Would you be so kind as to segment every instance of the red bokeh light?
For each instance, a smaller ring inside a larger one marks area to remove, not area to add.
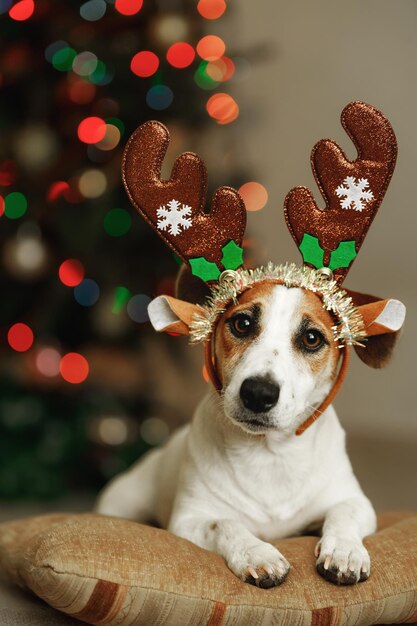
[[[71,101],[77,104],[87,104],[93,100],[95,96],[96,92],[96,87],[94,84],[82,79],[76,79],[68,85],[68,95]]]
[[[196,49],[199,56],[203,59],[209,61],[214,61],[221,58],[224,54],[226,47],[224,41],[220,37],[213,35],[208,35],[199,40]]]
[[[9,9],[9,16],[13,19],[17,21],[24,21],[30,18],[34,12],[35,6],[33,0],[21,0]]]
[[[222,16],[226,9],[226,5],[225,0],[199,0],[197,7],[197,9],[201,16],[207,19],[217,19]]]
[[[75,259],[68,259],[60,265],[58,274],[60,279],[63,284],[69,287],[74,287],[81,283],[84,277],[85,273],[84,267],[81,262]]]
[[[69,186],[67,182],[63,181],[56,181],[50,185],[47,195],[47,200],[52,203],[60,197],[65,195],[69,190]]]
[[[130,68],[133,73],[140,77],[144,78],[152,76],[157,70],[159,66],[159,59],[157,55],[150,51],[141,51],[134,55],[131,61]]]
[[[32,345],[34,340],[34,336],[33,332],[30,327],[23,323],[16,323],[9,329],[7,338],[9,344],[11,348],[18,352],[24,352],[30,349]]]
[[[135,15],[137,13],[141,10],[143,4],[143,0],[116,0],[115,5],[116,10],[121,14],[127,16]]]
[[[189,44],[185,42],[177,42],[170,46],[167,52],[167,61],[174,67],[181,69],[187,67],[193,63],[195,56],[195,51],[193,47]]]
[[[217,82],[224,82],[230,79],[233,75],[235,71],[235,63],[229,58],[225,56],[215,61],[208,62],[205,72],[213,80]]]
[[[78,138],[83,142],[87,144],[94,144],[102,140],[106,133],[106,123],[102,118],[93,116],[92,117],[88,117],[81,121],[78,127]]]
[[[87,360],[79,353],[72,352],[63,356],[60,362],[60,372],[63,379],[72,384],[79,384],[85,381],[89,374],[89,365]]]

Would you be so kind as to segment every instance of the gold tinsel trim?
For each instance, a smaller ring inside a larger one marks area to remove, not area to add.
[[[199,313],[195,314],[190,325],[190,339],[192,343],[204,342],[209,338],[219,317],[225,310],[229,303],[235,300],[238,295],[258,282],[271,280],[284,284],[287,288],[296,287],[306,289],[318,294],[322,298],[324,308],[334,314],[338,321],[332,328],[335,340],[343,344],[354,345],[361,345],[366,336],[365,326],[361,315],[354,305],[350,296],[338,286],[337,282],[323,274],[320,270],[315,270],[305,266],[300,267],[294,264],[275,265],[271,262],[265,266],[247,270],[242,268],[235,271],[235,281],[221,281],[213,286],[210,294],[205,305],[199,307]]]

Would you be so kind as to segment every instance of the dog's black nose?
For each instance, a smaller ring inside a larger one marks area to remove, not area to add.
[[[271,382],[265,378],[255,377],[244,379],[240,389],[240,397],[245,407],[255,413],[260,413],[269,411],[278,401],[280,390],[278,384]]]

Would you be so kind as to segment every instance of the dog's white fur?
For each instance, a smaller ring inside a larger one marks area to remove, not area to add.
[[[361,540],[376,529],[375,514],[369,500],[364,495],[354,475],[346,452],[344,432],[332,406],[299,438],[293,433],[331,388],[334,369],[328,361],[317,372],[294,349],[292,338],[299,322],[303,290],[274,285],[261,319],[261,332],[224,375],[224,394],[219,398],[213,391],[206,396],[197,409],[192,422],[177,431],[164,447],[151,451],[127,472],[113,480],[100,496],[97,507],[99,513],[127,517],[140,521],[155,520],[168,530],[224,557],[229,568],[240,578],[266,587],[278,584],[285,578],[290,566],[285,557],[267,541],[303,532],[309,528],[323,529],[316,549],[317,565],[320,573],[336,582],[353,583],[370,575],[370,558]],[[246,411],[239,398],[239,391],[244,378],[268,375],[280,385],[279,402],[268,412],[266,428],[255,433],[249,423],[241,423]]]

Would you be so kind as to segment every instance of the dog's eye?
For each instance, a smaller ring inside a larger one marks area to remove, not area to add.
[[[301,340],[303,347],[309,351],[315,351],[319,349],[323,345],[325,341],[322,333],[317,330],[313,329],[308,329],[301,335]]]
[[[229,322],[230,328],[233,334],[237,337],[241,337],[249,335],[253,328],[253,324],[252,320],[250,316],[246,314],[238,314],[230,319]]]

